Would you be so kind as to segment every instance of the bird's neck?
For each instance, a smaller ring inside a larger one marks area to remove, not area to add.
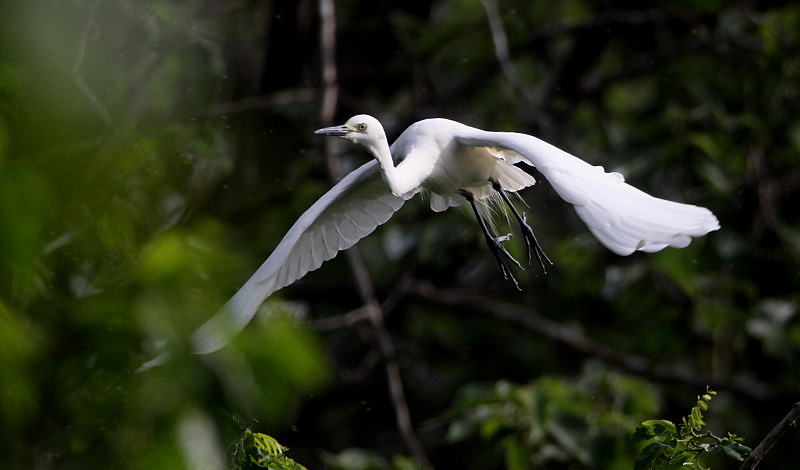
[[[397,167],[395,166],[387,140],[382,140],[368,147],[368,149],[378,161],[380,166],[382,176],[385,182],[391,191],[395,196],[401,196],[415,189],[417,185],[413,182],[402,176],[402,164]]]

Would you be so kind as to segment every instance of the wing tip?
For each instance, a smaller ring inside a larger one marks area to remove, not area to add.
[[[605,225],[587,224],[595,237],[609,250],[621,256],[628,256],[637,251],[652,253],[660,251],[668,247],[679,249],[688,247],[694,239],[704,236],[721,228],[716,218],[712,222],[692,230],[680,231],[676,233],[665,233],[660,236],[654,236],[646,238],[641,238],[629,233],[625,234],[617,225],[609,224]]]
[[[193,354],[209,354],[218,351],[227,345],[239,332],[228,331],[228,329],[222,328],[219,321],[214,321],[216,317],[212,317],[209,321],[204,324],[193,333],[191,339]]]

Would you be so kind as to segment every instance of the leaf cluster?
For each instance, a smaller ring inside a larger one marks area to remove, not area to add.
[[[601,367],[585,370],[579,380],[569,383],[553,377],[543,377],[530,384],[515,384],[504,380],[489,386],[470,386],[463,389],[460,397],[446,417],[449,421],[448,441],[461,442],[477,438],[485,445],[487,457],[493,453],[502,455],[507,469],[531,469],[549,465],[589,468],[631,468],[633,449],[629,440],[620,437],[622,429],[630,429],[640,416],[645,416],[656,408],[652,393],[642,381],[610,373]]]
[[[285,470],[306,470],[306,468],[286,455],[288,448],[282,445],[274,438],[266,434],[254,432],[247,428],[243,428],[229,449],[230,461],[230,468],[234,470],[249,470],[262,469]],[[232,416],[234,422],[239,425],[239,420]]]
[[[722,450],[727,455],[739,461],[743,461],[750,457],[751,449],[742,444],[743,439],[731,433],[724,437],[719,437],[709,432],[702,432],[705,425],[702,413],[708,409],[708,403],[716,393],[708,388],[706,393],[698,397],[697,402],[688,416],[683,417],[679,428],[671,421],[659,419],[644,421],[641,426],[636,427],[631,437],[634,442],[654,441],[644,447],[635,460],[634,470],[675,470],[679,469],[706,470],[698,460],[704,453]]]

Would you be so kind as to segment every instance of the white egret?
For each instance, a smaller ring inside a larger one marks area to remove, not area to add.
[[[379,120],[367,115],[351,117],[344,125],[316,130],[317,134],[341,137],[365,147],[375,158],[349,174],[311,206],[296,222],[264,263],[219,312],[194,333],[193,342],[195,353],[209,353],[223,347],[248,324],[263,301],[273,292],[290,284],[370,233],[402,206],[405,201],[422,190],[430,194],[430,207],[437,212],[469,202],[481,224],[488,245],[499,263],[504,274],[516,283],[504,257],[518,264],[501,245],[511,236],[494,237],[481,217],[480,205],[499,195],[510,208],[521,226],[530,258],[534,251],[543,269],[546,258],[526,221],[511,204],[505,191],[515,192],[535,183],[534,178],[514,164],[522,163],[535,167],[549,182],[561,198],[574,206],[579,216],[601,243],[617,254],[628,255],[636,251],[654,252],[669,246],[685,248],[692,239],[719,228],[718,219],[706,208],[659,199],[628,185],[620,173],[608,173],[601,167],[592,165],[535,137],[518,133],[485,131],[446,119],[426,119],[409,126],[390,147]]]

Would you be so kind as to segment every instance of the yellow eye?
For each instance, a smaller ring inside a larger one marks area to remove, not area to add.
[[[358,131],[365,131],[367,128],[367,124],[364,123],[360,123],[359,125],[358,123],[356,127]]]

